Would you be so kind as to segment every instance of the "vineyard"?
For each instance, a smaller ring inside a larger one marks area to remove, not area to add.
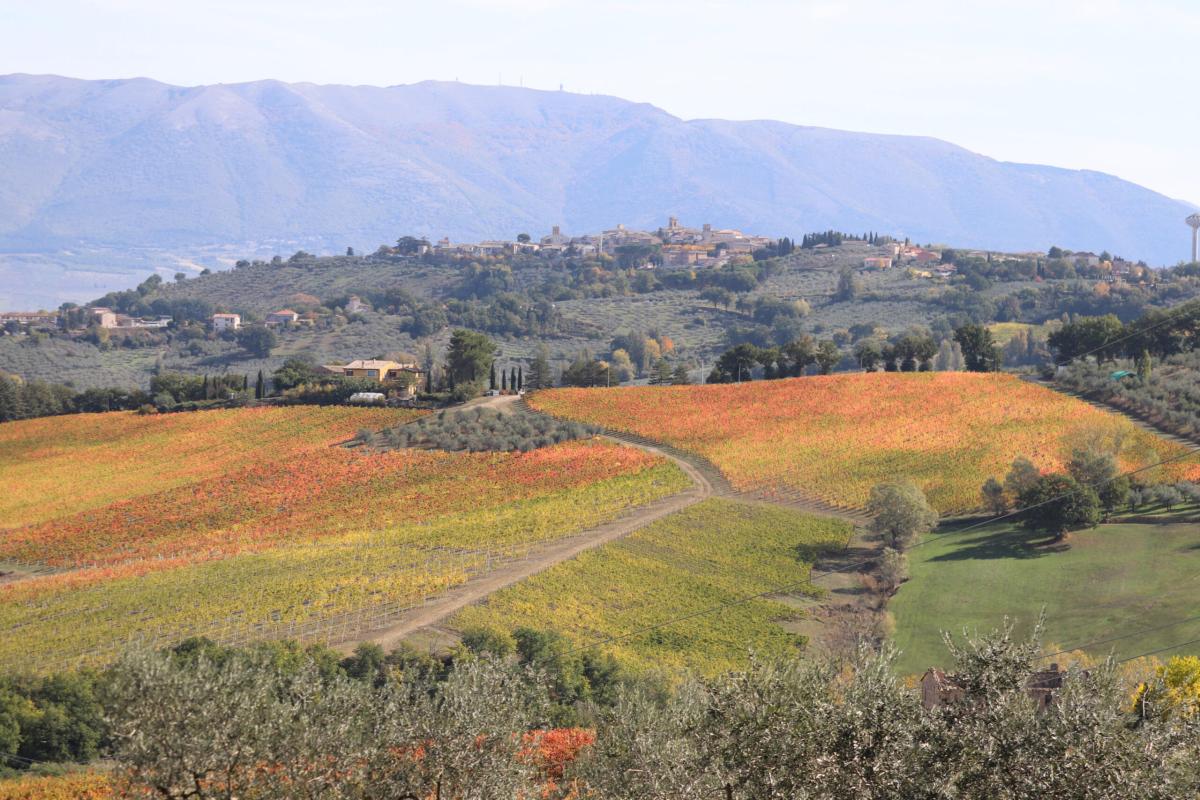
[[[933,505],[941,512],[967,511],[979,507],[979,487],[989,476],[1003,477],[1015,456],[1026,456],[1044,470],[1061,469],[1074,448],[1095,444],[1118,450],[1123,469],[1143,467],[1183,452],[1182,446],[1162,439],[1123,418],[1008,374],[946,373],[867,373],[721,385],[550,390],[532,395],[530,405],[554,415],[657,439],[708,458],[741,490],[775,493],[799,492],[841,506],[863,506],[874,484],[907,476],[923,487]],[[1161,468],[1163,480],[1197,480],[1200,467],[1194,460]]]
[[[780,586],[804,581],[819,552],[844,547],[851,533],[850,524],[830,519],[807,517],[787,509],[710,499],[673,515],[619,541],[589,552],[491,596],[485,604],[465,609],[450,621],[458,630],[473,626],[507,629],[522,625],[559,629],[580,644],[630,632]],[[738,603],[716,614],[702,615],[605,647],[631,666],[645,670],[680,666],[710,674],[745,666],[750,650],[762,656],[788,654],[804,643],[802,638],[788,631],[786,623],[802,612],[782,598]],[[792,593],[799,596],[815,594],[815,590],[802,584]]]
[[[106,774],[91,772],[81,772],[62,776],[30,776],[0,781],[0,800],[105,800],[116,797],[112,782]]]
[[[37,557],[54,572],[0,585],[0,627],[10,633],[0,641],[0,666],[58,668],[82,662],[101,662],[132,641],[164,645],[188,635],[206,635],[229,644],[276,636],[333,642],[385,623],[391,616],[504,561],[523,556],[541,544],[567,537],[613,518],[622,511],[686,488],[687,478],[673,466],[638,450],[592,441],[566,443],[528,453],[357,452],[328,445],[378,417],[309,408],[279,418],[280,423],[305,432],[309,446],[265,465],[239,446],[222,447],[221,436],[249,425],[233,419],[223,433],[194,428],[174,431],[185,446],[212,458],[229,457],[221,474],[160,490],[134,485],[128,497],[98,508],[0,532],[0,562],[21,563]],[[57,441],[42,458],[59,466],[72,463],[69,447]],[[172,436],[142,431],[140,441],[154,440],[170,450]],[[75,455],[76,472],[87,472],[89,454],[84,446]],[[23,422],[5,426],[5,434],[18,441]],[[121,428],[133,415],[105,415]]]
[[[256,464],[290,462],[349,439],[361,428],[376,428],[418,417],[418,411],[340,407],[290,407],[243,409],[143,416],[133,413],[84,414],[28,420],[0,427],[0,475],[4,477],[6,492],[0,496],[0,528],[42,522],[222,476]]]

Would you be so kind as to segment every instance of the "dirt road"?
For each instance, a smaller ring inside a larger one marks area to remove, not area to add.
[[[406,611],[387,626],[376,630],[357,632],[352,639],[337,645],[338,649],[348,651],[360,642],[369,641],[390,649],[415,632],[438,625],[464,607],[483,600],[491,594],[574,557],[581,553],[624,537],[652,523],[714,495],[714,486],[705,471],[655,445],[620,442],[671,460],[692,480],[693,486],[689,490],[627,511],[614,520],[540,549],[526,558],[504,564],[486,573],[475,577],[416,608]],[[525,413],[513,395],[485,399],[472,404],[490,407],[509,413]]]
[[[815,582],[829,591],[829,600],[818,613],[811,613],[802,631],[812,639],[829,639],[829,620],[851,618],[873,613],[863,601],[858,584],[859,564],[876,556],[880,544],[863,530],[869,518],[862,510],[836,507],[794,492],[781,496],[735,490],[717,468],[701,457],[643,437],[617,432],[606,432],[603,437],[669,459],[691,478],[693,485],[688,491],[627,511],[613,521],[552,544],[523,559],[508,563],[475,577],[416,608],[405,611],[385,627],[359,632],[336,648],[347,652],[360,642],[369,641],[390,649],[419,631],[432,630],[466,606],[485,600],[488,596],[587,551],[622,538],[650,524],[709,497],[717,496],[748,503],[788,507],[802,513],[839,518],[855,524],[855,533],[845,550],[821,559],[812,570],[824,576]],[[516,396],[483,397],[468,404],[516,414],[540,414]]]

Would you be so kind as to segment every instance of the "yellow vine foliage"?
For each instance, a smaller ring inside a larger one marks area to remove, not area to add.
[[[1156,668],[1154,678],[1138,687],[1134,697],[1135,709],[1152,716],[1165,718],[1170,717],[1193,718],[1200,712],[1200,656],[1175,656]]]

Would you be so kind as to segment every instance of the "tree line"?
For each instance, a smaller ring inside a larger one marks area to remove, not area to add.
[[[1172,309],[1154,309],[1130,323],[1123,323],[1116,315],[1086,316],[1075,319],[1050,335],[1048,340],[1062,364],[1088,355],[1101,363],[1122,357],[1137,358],[1144,354],[1160,359],[1194,350],[1200,338],[1200,301],[1192,301]]]
[[[752,662],[745,670],[709,677],[633,675],[603,653],[575,648],[561,635],[546,631],[466,631],[462,646],[444,658],[365,645],[344,659],[322,647],[280,643],[233,650],[195,639],[162,653],[133,652],[102,673],[6,680],[0,694],[0,738],[24,758],[113,758],[115,779],[155,797],[366,798],[602,797],[623,800],[936,798],[1067,797],[1178,798],[1199,793],[1200,659],[1179,658],[1129,679],[1112,660],[1068,671],[1045,703],[1029,691],[1044,664],[1037,634],[1020,640],[1006,629],[947,643],[955,695],[929,703],[895,671],[893,651],[862,646],[846,656]]]
[[[801,241],[801,249],[810,249],[820,245],[837,246],[846,241],[862,241],[871,245],[882,244],[893,241],[892,237],[880,235],[874,232],[859,234],[851,234],[831,229],[824,231],[804,234]]]
[[[904,372],[962,370],[984,372],[999,371],[1003,362],[1003,353],[988,328],[969,323],[954,330],[953,338],[937,342],[929,331],[917,328],[885,340],[872,333],[859,340],[848,354],[833,339],[815,340],[806,333],[778,347],[763,347],[750,343],[742,343],[726,350],[718,359],[706,382],[711,383],[729,383],[756,379],[773,379],[804,376],[812,371],[822,375],[829,374],[849,357],[863,371]]]

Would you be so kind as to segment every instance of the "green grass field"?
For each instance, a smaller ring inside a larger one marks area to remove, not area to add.
[[[1017,333],[1025,333],[1043,338],[1060,326],[1056,324],[1046,324],[1038,325],[1016,322],[1005,322],[1001,323],[994,323],[987,326],[998,344],[1005,345],[1015,337]]]
[[[904,674],[920,673],[930,665],[946,666],[947,656],[940,634],[944,629],[958,636],[964,628],[984,632],[1001,626],[1006,615],[1017,622],[1019,632],[1028,632],[1045,606],[1047,627],[1042,640],[1058,650],[1200,615],[1196,589],[1200,576],[1200,513],[1148,518],[1162,521],[1122,521],[1071,535],[1065,549],[1054,550],[1047,539],[1006,523],[962,532],[934,533],[909,555],[911,576],[889,604],[896,621],[895,642],[903,652],[898,665]],[[1113,651],[1120,657],[1136,655],[1200,637],[1200,621],[1134,636],[1090,649],[1091,655],[1102,657]],[[1200,646],[1193,645],[1178,652],[1200,652]]]
[[[629,633],[683,615],[805,579],[819,552],[844,546],[852,530],[846,522],[805,516],[790,510],[710,499],[658,522],[618,542],[584,554],[492,596],[486,604],[465,609],[450,621],[453,628],[481,625],[510,630],[520,626],[556,628],[580,644]],[[751,651],[764,655],[793,653],[805,640],[786,629],[786,622],[799,616],[797,604],[762,598],[690,619],[606,647],[633,668],[687,667],[707,674],[744,666]]]

